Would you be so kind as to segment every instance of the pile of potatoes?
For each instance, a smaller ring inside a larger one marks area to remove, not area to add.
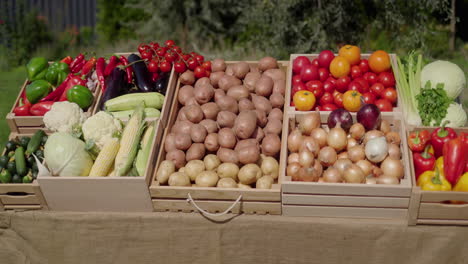
[[[181,107],[177,115],[177,119],[167,135],[164,144],[167,160],[173,162],[176,171],[186,166],[187,162],[204,160],[207,156],[216,156],[222,164],[232,164],[238,167],[240,172],[247,165],[255,165],[261,171],[260,167],[262,162],[261,154],[265,157],[278,158],[281,147],[281,139],[285,86],[285,72],[278,68],[278,61],[271,57],[264,57],[254,67],[243,61],[227,65],[225,61],[221,59],[212,60],[212,72],[209,78],[205,77],[195,81],[189,76],[180,75],[179,80],[183,86],[178,91],[177,99]],[[208,173],[214,179],[215,169],[206,169],[204,175]],[[245,181],[250,186],[256,182]],[[167,178],[167,183],[171,186],[171,181]],[[217,183],[209,185],[215,187]],[[193,177],[192,181],[198,182]]]

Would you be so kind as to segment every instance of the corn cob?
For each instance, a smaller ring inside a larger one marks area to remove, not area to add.
[[[101,151],[100,151],[98,156],[93,165],[89,176],[94,177],[107,176],[111,169],[115,158],[119,149],[119,140],[115,138],[111,138],[113,139],[108,140]]]

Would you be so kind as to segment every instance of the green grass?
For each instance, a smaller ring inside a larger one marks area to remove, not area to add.
[[[26,75],[26,71],[24,67],[20,67],[7,72],[0,72],[0,114],[3,118],[0,119],[0,149],[2,149],[10,133],[10,130],[7,124],[6,119],[6,114],[10,111],[22,85],[27,76]]]

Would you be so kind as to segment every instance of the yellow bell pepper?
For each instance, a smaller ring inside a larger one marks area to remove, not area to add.
[[[440,171],[438,167],[436,167],[435,171],[427,171],[422,174],[421,175],[418,180],[418,186],[420,186],[422,190],[427,191],[450,191],[452,188],[451,184],[448,182]]]
[[[432,154],[433,156],[434,154],[434,149],[432,145],[431,144],[428,150],[428,152]]]
[[[460,178],[456,184],[453,190],[455,191],[464,192],[468,192],[468,172],[465,172]]]

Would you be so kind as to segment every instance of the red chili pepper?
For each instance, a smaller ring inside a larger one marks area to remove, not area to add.
[[[467,159],[468,153],[464,147],[464,143],[461,137],[457,137],[446,142],[443,148],[444,166],[444,170],[446,179],[453,185],[455,185],[462,174],[466,166]]]
[[[436,160],[434,156],[430,153],[428,152],[431,145],[427,145],[425,148],[423,153],[414,153],[413,155],[413,159],[415,171],[416,181],[423,172],[433,170],[435,165]]]
[[[445,127],[448,122],[449,121],[447,121],[443,123],[441,127],[434,130],[431,135],[431,143],[434,148],[436,158],[442,156],[444,144],[450,140],[456,138],[457,136],[456,132],[451,128],[447,128]]]
[[[125,69],[127,77],[127,83],[132,83],[133,79],[133,70],[132,66],[128,66],[129,63],[126,57],[122,55],[121,57],[120,55],[120,60],[121,60],[124,66],[126,66]]]
[[[101,57],[97,59],[96,66],[96,74],[99,82],[101,86],[102,92],[104,92],[106,88],[105,82],[104,71],[106,66],[105,59],[102,57]]]
[[[78,76],[72,75],[66,86],[63,91],[58,101],[67,101],[67,91],[76,85],[81,85],[86,86],[86,81],[82,79],[82,78]]]
[[[415,131],[410,133],[408,141],[409,148],[414,152],[422,152],[425,148],[430,138],[430,134],[427,130],[423,130],[421,131]]]
[[[90,73],[94,67],[97,61],[95,57],[93,57],[89,60],[88,60],[81,70],[81,74],[84,76],[88,75],[88,73]]]
[[[64,58],[59,62],[67,63],[66,64],[70,65],[70,64],[72,61],[73,60],[71,56],[68,56]]]
[[[58,101],[58,100],[67,86],[68,83],[71,78],[75,76],[74,75],[70,73],[66,78],[55,90],[50,93],[45,97],[40,100],[39,102],[54,101]]]
[[[50,110],[52,106],[55,102],[51,101],[46,101],[48,102],[40,102],[33,105],[32,105],[30,109],[30,113],[35,116],[42,116]]]
[[[81,52],[70,64],[69,67],[70,65],[70,69],[73,69],[75,66],[83,61],[85,57]]]
[[[20,100],[18,106],[14,108],[13,113],[17,116],[28,116],[30,115],[30,111],[31,105],[29,102],[25,103],[23,98],[20,98]]]
[[[83,68],[84,66],[87,62],[86,60],[82,60],[81,62],[76,65],[71,69],[71,73],[75,74],[76,73],[80,72]]]
[[[115,56],[111,56],[109,60],[109,64],[106,67],[104,71],[104,76],[106,76],[110,75],[113,70],[117,65],[119,63],[119,59]]]
[[[21,95],[21,99],[22,98],[24,104],[28,104],[31,105],[31,104],[27,98],[26,96],[26,92],[25,89]]]

